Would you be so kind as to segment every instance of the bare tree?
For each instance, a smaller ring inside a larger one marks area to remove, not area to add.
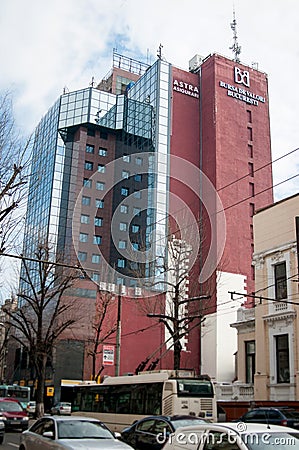
[[[165,350],[146,368],[151,370],[156,367],[160,359],[164,357],[168,351],[173,350],[173,369],[178,370],[181,364],[181,353],[185,346],[187,335],[194,330],[200,328],[205,319],[206,314],[212,309],[210,300],[215,293],[215,281],[214,274],[204,285],[200,285],[198,278],[200,268],[199,255],[205,240],[205,235],[201,221],[186,226],[184,236],[179,231],[175,234],[168,233],[164,257],[157,259],[153,268],[153,276],[140,284],[143,289],[150,289],[153,295],[139,302],[139,306],[147,316],[165,325]],[[148,357],[139,365],[138,370],[144,370]],[[161,295],[156,295],[160,292],[164,292],[164,301],[161,301]],[[133,274],[138,278],[138,273]]]
[[[20,220],[26,211],[22,207],[26,199],[26,186],[29,174],[30,156],[30,146],[31,140],[29,139],[25,142],[18,134],[13,117],[11,96],[7,93],[0,96],[0,254],[4,252],[15,241],[17,228],[20,224]]]
[[[20,345],[23,350],[29,354],[30,362],[34,370],[37,381],[36,399],[37,405],[37,417],[44,415],[44,390],[47,360],[51,360],[54,347],[62,333],[73,325],[77,320],[71,297],[69,292],[81,272],[58,263],[53,260],[53,253],[47,242],[43,242],[38,247],[35,253],[34,261],[23,258],[23,266],[20,279],[20,289],[18,295],[18,306],[15,311],[5,311],[9,317],[8,324],[15,329],[13,337]]]
[[[98,290],[98,294],[96,302],[96,312],[93,323],[92,327],[94,334],[93,340],[90,344],[88,354],[92,359],[92,379],[97,380],[104,367],[103,366],[98,369],[97,363],[99,355],[102,354],[102,346],[108,339],[112,335],[116,332],[117,328],[117,324],[115,318],[110,315],[111,309],[115,302],[115,296],[112,292]]]

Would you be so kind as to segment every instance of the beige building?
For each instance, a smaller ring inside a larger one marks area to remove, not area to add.
[[[253,264],[255,268],[255,295],[261,298],[255,298],[255,309],[242,308],[238,311],[237,322],[230,325],[238,330],[237,377],[237,384],[252,387],[253,401],[299,401],[299,304],[298,261],[299,207],[299,193],[258,211],[253,218],[254,242]]]

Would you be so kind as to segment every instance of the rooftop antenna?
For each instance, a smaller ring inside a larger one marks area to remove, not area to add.
[[[233,45],[229,48],[233,51],[234,55],[234,61],[238,63],[240,63],[239,54],[240,56],[241,50],[241,46],[238,45],[237,36],[237,22],[235,16],[235,9],[233,9],[233,20],[230,25],[232,30],[233,30]]]
[[[162,59],[162,51],[163,45],[160,43],[157,53],[157,57],[160,59]]]
[[[94,76],[93,76],[89,85],[89,86],[94,87],[96,83],[95,82]]]

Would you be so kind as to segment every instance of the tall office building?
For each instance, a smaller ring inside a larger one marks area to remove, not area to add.
[[[123,297],[120,373],[134,371],[139,362],[159,349],[161,368],[170,364],[170,351],[166,353],[166,333],[164,327],[148,329],[152,321],[138,310],[136,296],[140,295],[139,278],[151,281],[158,296],[166,274],[159,269],[168,256],[168,239],[174,237],[187,246],[194,276],[192,287],[186,287],[186,297],[209,292],[212,298],[202,307],[203,315],[210,313],[204,324],[193,329],[183,342],[182,366],[205,372],[218,379],[233,377],[233,354],[236,349],[236,340],[228,325],[228,316],[223,306],[230,298],[228,291],[254,291],[253,271],[251,266],[253,246],[252,217],[256,209],[272,203],[272,182],[267,77],[264,73],[216,54],[203,58],[197,55],[190,61],[189,71],[181,70],[160,58],[150,66],[114,53],[112,70],[98,85],[62,95],[37,126],[25,234],[24,255],[32,256],[39,238],[48,236],[56,252],[62,251],[71,263],[79,262],[88,276],[80,281],[71,295],[85,306],[81,313],[86,319],[86,327],[75,336],[66,337],[70,349],[72,338],[76,343],[76,369],[71,370],[72,364],[58,372],[65,378],[87,378],[90,373],[85,345],[93,331],[90,322],[95,311],[95,301],[100,290],[116,291]],[[114,368],[106,367],[106,374]]]

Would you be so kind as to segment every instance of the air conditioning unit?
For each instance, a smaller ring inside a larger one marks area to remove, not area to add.
[[[99,285],[100,290],[104,290],[103,291],[107,290],[107,286],[105,282],[100,282]]]
[[[203,61],[203,56],[196,54],[189,62],[189,71],[193,73],[197,73]]]
[[[115,284],[111,283],[108,283],[107,286],[107,291],[112,292],[110,293],[114,293],[115,291],[115,286],[116,288]]]
[[[135,296],[141,296],[142,294],[142,289],[139,287],[135,287]]]

